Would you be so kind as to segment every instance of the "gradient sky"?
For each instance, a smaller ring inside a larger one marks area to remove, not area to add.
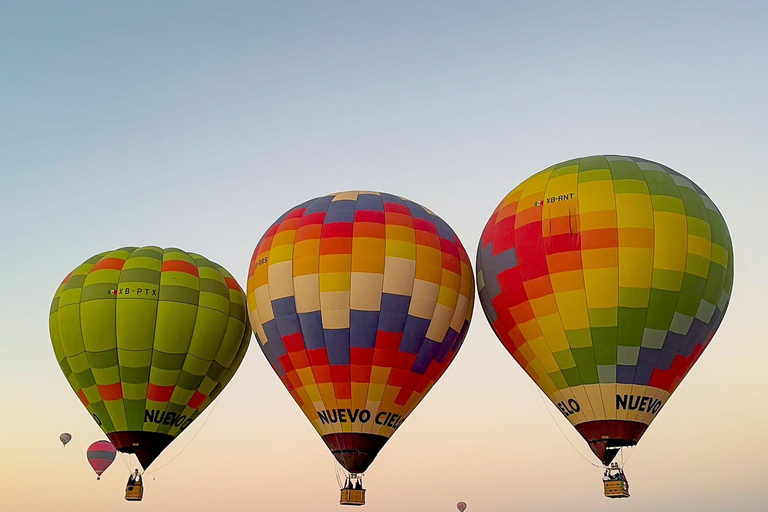
[[[762,325],[767,287],[768,116],[768,4],[764,2],[327,2],[0,2],[0,326],[0,434],[3,440],[0,491],[0,510],[51,511],[125,510],[134,507],[121,499],[127,471],[119,460],[97,483],[83,453],[89,443],[104,437],[67,385],[53,356],[46,325],[50,302],[61,279],[94,253],[127,245],[176,246],[202,254],[228,268],[244,287],[250,256],[260,236],[281,213],[308,198],[346,189],[389,191],[425,205],[449,222],[473,255],[484,223],[505,194],[530,174],[572,157],[605,153],[634,155],[663,163],[695,180],[718,205],[729,225],[735,248],[735,284],[731,305],[716,338],[636,448],[626,468],[634,491],[631,500],[607,500],[601,495],[600,471],[584,460],[590,450],[497,341],[477,305],[467,340],[453,365],[381,453],[366,476],[368,511],[450,511],[462,499],[470,511],[764,511],[768,410],[768,338]],[[143,511],[338,511],[334,460],[254,344],[210,417],[208,411],[156,461],[165,467],[149,477]],[[75,439],[63,450],[57,436],[70,431]]]

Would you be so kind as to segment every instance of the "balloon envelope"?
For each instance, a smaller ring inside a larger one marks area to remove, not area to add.
[[[457,504],[457,508],[460,512],[464,512],[466,510],[467,506],[468,505],[464,502],[460,502]]]
[[[581,434],[601,461],[607,466],[621,446],[634,446],[705,348],[721,322],[730,297],[733,278],[733,254],[731,240],[723,217],[701,188],[669,167],[639,158],[617,156],[595,156],[559,163],[524,181],[501,202],[486,225],[479,244],[477,264],[479,294],[485,314],[504,346]]]
[[[148,467],[165,447],[203,411],[227,384],[240,364],[248,346],[250,335],[243,292],[227,271],[199,255],[175,249],[129,247],[93,256],[67,276],[55,294],[50,312],[50,333],[55,353],[64,374],[78,397],[118,450],[136,455],[144,468]]]
[[[271,226],[256,247],[249,270],[248,305],[252,326],[263,351],[276,373],[342,466],[351,473],[363,473],[384,445],[447,368],[463,342],[470,321],[474,296],[474,283],[469,259],[457,236],[443,220],[416,203],[384,193],[350,191],[313,199],[288,211]]]
[[[59,438],[64,447],[65,446],[70,442],[72,438],[71,434],[67,433],[62,433]]]
[[[116,449],[109,441],[103,440],[92,443],[87,450],[87,460],[100,480],[100,477],[112,463],[116,457]]]

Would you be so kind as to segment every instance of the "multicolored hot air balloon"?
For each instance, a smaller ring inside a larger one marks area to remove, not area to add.
[[[97,475],[97,480],[100,480],[100,477],[112,463],[116,457],[116,450],[112,443],[105,440],[92,443],[88,448],[86,455],[89,463]]]
[[[64,448],[70,442],[72,438],[71,434],[67,433],[62,433],[59,437],[60,441]]]
[[[464,512],[467,508],[467,504],[464,502],[458,502],[457,507],[457,508],[460,512]]]
[[[353,476],[364,473],[381,449],[451,363],[461,345],[469,325],[474,297],[474,283],[469,258],[455,233],[441,218],[414,202],[385,193],[349,191],[312,199],[288,211],[269,228],[255,249],[249,270],[247,299],[251,323],[259,343],[270,364],[340,464]]]
[[[251,333],[246,314],[244,294],[232,276],[220,266],[196,254],[174,249],[128,247],[99,254],[87,260],[66,277],[55,294],[50,313],[50,333],[56,357],[69,383],[83,404],[119,451],[135,454],[145,470],[166,446],[198,416],[225,387],[239,366],[247,349]]]
[[[487,317],[504,346],[584,438],[604,465],[608,465],[622,447],[635,445],[704,350],[722,321],[731,293],[733,277],[733,253],[731,239],[722,215],[701,188],[670,168],[648,160],[622,156],[594,156],[559,163],[527,179],[502,200],[484,229],[478,251],[477,270],[480,299]]]

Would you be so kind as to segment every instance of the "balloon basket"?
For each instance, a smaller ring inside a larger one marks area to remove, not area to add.
[[[365,489],[341,489],[340,505],[349,505],[360,506],[365,504]]]
[[[143,487],[142,483],[137,485],[127,485],[125,495],[125,500],[130,501],[141,501],[143,497]]]

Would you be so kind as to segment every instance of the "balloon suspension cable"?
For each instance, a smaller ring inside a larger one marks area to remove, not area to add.
[[[120,459],[126,467],[126,468],[131,475],[133,472],[131,469],[130,465],[128,463],[125,458],[126,454],[118,451],[117,454]]]
[[[588,463],[593,466],[598,468],[603,469],[603,466],[594,463],[577,448],[570,439],[565,433],[560,426],[555,417],[552,413],[547,403],[544,399],[544,396],[541,390],[537,386],[537,390],[544,406],[547,411],[560,432],[567,441],[578,454]]]
[[[342,472],[340,471],[341,467],[337,460],[333,456],[333,462],[334,472],[336,477],[337,483],[340,489],[343,487],[342,482]]]
[[[154,468],[150,471],[145,471],[145,473],[150,474],[154,473],[162,469],[171,463],[185,451],[199,434],[203,428],[210,418],[213,412],[219,404],[218,397],[214,402],[212,407],[209,410],[207,416],[199,428],[179,452],[161,466]]]

